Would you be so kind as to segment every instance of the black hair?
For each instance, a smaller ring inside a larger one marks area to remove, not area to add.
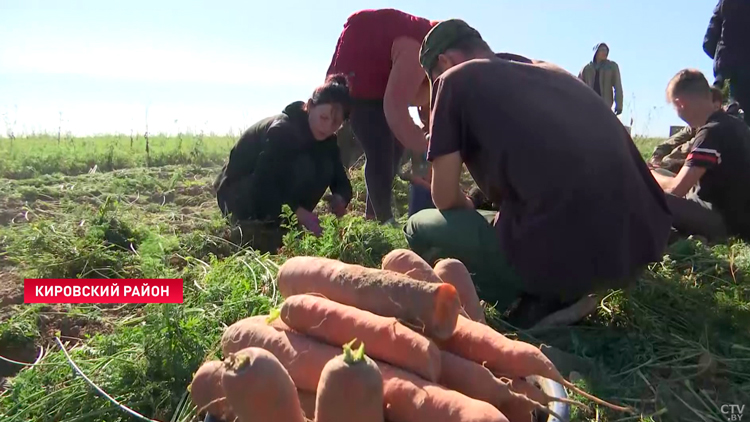
[[[348,120],[352,105],[352,100],[350,95],[347,77],[343,74],[328,75],[324,84],[316,88],[311,96],[310,101],[313,106],[324,104],[335,104],[341,106],[344,116],[344,120]]]
[[[445,49],[445,51],[454,50],[468,56],[474,54],[479,53],[492,52],[492,51],[488,44],[482,38],[476,37],[466,37],[455,42]]]

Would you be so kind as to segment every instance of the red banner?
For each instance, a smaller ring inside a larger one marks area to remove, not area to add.
[[[24,279],[24,303],[183,303],[183,279]]]

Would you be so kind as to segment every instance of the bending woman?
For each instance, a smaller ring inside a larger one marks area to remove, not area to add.
[[[347,81],[343,75],[330,75],[324,85],[317,87],[307,102],[299,101],[289,104],[280,114],[263,119],[247,129],[230,152],[229,159],[214,183],[218,204],[223,214],[246,232],[242,234],[244,241],[253,243],[255,249],[271,252],[281,246],[281,211],[284,203],[294,210],[299,223],[318,236],[321,232],[318,217],[313,211],[329,187],[332,195],[327,198],[334,213],[338,216],[343,216],[352,197],[352,186],[342,163],[335,133],[348,118],[351,105]],[[269,232],[275,234],[261,242],[256,238],[262,233],[267,238]]]

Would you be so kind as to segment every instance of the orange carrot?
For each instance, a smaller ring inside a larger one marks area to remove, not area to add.
[[[243,349],[236,353],[228,355],[224,363],[224,371],[222,377],[222,385],[229,403],[240,422],[257,422],[278,421],[301,422],[305,421],[294,384],[288,373],[275,356],[266,350],[252,347]]]
[[[438,420],[445,422],[499,422],[508,420],[490,404],[476,400],[423,379],[414,374],[399,369],[386,363],[376,361],[383,377],[384,404],[387,419],[392,422],[416,422]],[[281,331],[266,324],[262,322],[246,322],[242,330],[234,330],[234,336],[223,336],[222,341],[222,350],[225,355],[246,347],[261,347],[274,354],[288,371],[298,389],[311,392],[316,390],[323,369],[327,362],[339,354],[337,349],[308,337],[292,331]]]
[[[297,392],[300,404],[304,414],[307,419],[313,420],[315,414],[316,394],[315,392],[310,392],[299,389],[297,389]]]
[[[364,342],[356,352],[352,351],[350,343],[343,346],[344,353],[330,360],[323,369],[320,378],[317,391],[315,422],[383,422],[383,379],[377,364],[364,354]]]
[[[428,422],[437,420],[447,422],[494,422],[507,421],[506,417],[497,409],[488,403],[468,397],[458,392],[427,381],[413,374],[386,364],[379,364],[384,381],[384,396],[386,408],[386,415],[389,420],[395,422]]]
[[[298,389],[310,392],[316,391],[321,371],[327,362],[338,354],[338,349],[318,342],[306,336],[290,331],[278,329],[266,322],[265,318],[256,318],[247,318],[231,325],[225,331],[221,342],[223,354],[227,355],[248,347],[259,347],[267,350],[276,356],[289,373]]]
[[[463,308],[471,320],[486,324],[484,312],[479,300],[474,283],[468,270],[462,262],[456,259],[445,259],[440,261],[434,266],[434,271],[437,276],[443,282],[452,284],[457,290]]]
[[[204,362],[197,370],[189,387],[190,396],[192,401],[196,407],[199,416],[203,416],[206,412],[223,420],[234,420],[234,415],[229,405],[226,400],[221,381],[224,368],[222,362],[217,360]]]
[[[456,290],[452,285],[445,283],[436,284],[420,282],[399,273],[360,266],[325,258],[300,256],[291,258],[282,265],[278,272],[278,285],[280,293],[285,297],[301,294],[317,294],[334,301],[369,311],[382,316],[398,318],[431,337],[437,339],[448,339],[453,332],[460,309],[460,302]]]
[[[440,384],[450,389],[455,390],[472,398],[489,403],[497,408],[512,422],[516,422],[517,416],[512,415],[526,414],[530,420],[532,410],[536,409],[549,414],[553,414],[545,406],[511,390],[510,380],[497,378],[486,368],[477,363],[468,360],[448,352],[443,351],[441,355],[443,366],[440,378]],[[553,415],[560,419],[559,415]]]
[[[440,351],[433,341],[411,330],[393,318],[383,317],[370,312],[312,295],[295,295],[286,299],[280,308],[280,317],[287,326],[300,333],[308,335],[333,346],[340,346],[353,339],[368,345],[368,355],[374,358],[415,373],[432,382],[437,382],[440,372]]]
[[[495,374],[512,378],[523,378],[527,376],[536,375],[551,379],[571,389],[581,395],[599,404],[621,411],[633,411],[628,407],[617,406],[604,401],[581,390],[573,384],[564,379],[554,365],[539,349],[528,343],[514,340],[508,338],[486,325],[459,316],[456,329],[452,337],[446,341],[438,344],[444,349],[469,360],[481,363]]]
[[[432,283],[439,283],[443,282],[435,273],[429,263],[428,263],[413,251],[406,249],[395,249],[389,253],[383,258],[381,266],[383,270],[393,271],[399,273],[404,274],[414,279]]]

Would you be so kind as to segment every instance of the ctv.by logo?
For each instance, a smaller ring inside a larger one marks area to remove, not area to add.
[[[727,418],[727,421],[741,421],[743,416],[744,408],[745,410],[745,405],[727,404],[723,404],[720,409],[721,413]]]

